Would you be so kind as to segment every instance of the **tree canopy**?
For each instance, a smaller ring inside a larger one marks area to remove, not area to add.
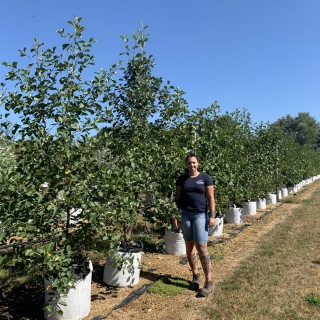
[[[293,136],[296,142],[297,142],[301,145],[305,145],[309,146],[313,148],[318,148],[320,145],[320,123],[313,117],[307,112],[299,112],[297,116],[293,117],[289,114],[284,117],[280,118],[272,124],[272,126],[281,128],[285,133]]]

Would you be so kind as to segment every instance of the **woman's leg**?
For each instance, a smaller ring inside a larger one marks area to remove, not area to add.
[[[207,243],[205,242],[195,242],[195,245],[198,251],[200,258],[201,263],[205,276],[205,283],[202,289],[198,291],[198,296],[201,297],[206,297],[212,292],[213,288],[213,284],[211,276],[211,263],[207,248]]]
[[[198,271],[196,259],[197,250],[199,255],[201,264],[205,275],[205,285],[198,293],[199,296],[206,297],[211,293],[213,286],[211,274],[211,263],[207,248],[208,232],[208,228],[207,213],[192,213],[192,214],[182,211],[182,220],[181,227],[184,237],[186,244],[186,250],[189,263],[193,273],[193,279],[190,286],[193,289],[199,289],[200,275]]]
[[[207,246],[207,242],[195,242],[195,246],[198,252],[201,264],[205,277],[205,281],[207,282],[212,281],[211,272],[211,262],[210,257],[208,253]]]
[[[185,241],[186,245],[186,252],[188,261],[193,274],[198,274],[197,257],[196,258],[197,251],[193,240],[189,241]]]
[[[211,262],[210,257],[208,253],[207,247],[208,233],[208,228],[207,213],[198,213],[194,215],[193,227],[193,231],[194,243],[200,259],[201,265],[203,269],[204,274],[206,283],[211,281]]]
[[[187,258],[191,269],[193,274],[193,278],[190,285],[190,288],[194,290],[198,290],[199,289],[200,279],[200,274],[198,273],[197,258],[197,252],[193,238],[193,214],[188,212],[182,211],[182,215],[181,228],[185,241]]]

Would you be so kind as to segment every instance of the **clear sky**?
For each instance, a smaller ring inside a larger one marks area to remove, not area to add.
[[[0,61],[12,62],[21,60],[18,50],[24,47],[31,48],[35,37],[50,47],[63,44],[55,30],[68,27],[67,20],[73,20],[74,15],[82,17],[82,23],[87,29],[83,38],[93,37],[99,41],[94,45],[92,53],[96,58],[96,68],[107,69],[121,58],[118,54],[124,49],[120,35],[131,34],[143,24],[147,26],[150,36],[146,51],[154,56],[156,64],[154,74],[186,91],[186,98],[191,110],[206,107],[216,101],[220,104],[222,114],[244,108],[249,111],[254,122],[272,122],[288,114],[295,116],[300,112],[307,112],[319,122],[320,114],[320,0],[127,0],[2,0],[0,8]],[[0,82],[4,82],[6,68],[0,65]]]

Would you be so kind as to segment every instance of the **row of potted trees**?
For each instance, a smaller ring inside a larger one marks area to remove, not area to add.
[[[284,187],[279,189],[273,193],[268,194],[267,198],[259,199],[252,201],[249,200],[242,203],[241,206],[236,206],[230,207],[225,216],[225,221],[229,223],[242,223],[244,215],[255,215],[257,209],[265,209],[267,204],[267,203],[272,204],[276,204],[280,200],[286,197],[290,194],[294,192],[298,192],[302,187],[320,178],[320,175],[318,175],[302,181],[293,187],[291,188]]]
[[[104,270],[103,281],[107,284],[113,286],[132,286],[139,283],[140,275],[141,252],[143,249],[143,244],[137,246],[133,243],[129,248],[121,248],[122,252],[118,252],[107,257]],[[272,199],[270,195],[276,195],[271,193],[268,198],[255,201],[247,201],[242,203],[242,207],[235,208],[231,207],[227,212],[225,216],[225,222],[238,224],[243,222],[243,215],[256,215],[256,209],[265,209],[267,203],[276,203],[278,199]],[[73,314],[78,308],[72,304],[81,302],[81,310],[85,310],[85,307],[90,305],[90,283],[92,268],[92,263],[90,271],[84,279],[77,285],[77,289],[68,294],[68,301],[66,301],[68,306],[65,310],[64,316],[67,316],[71,309]],[[185,243],[183,238],[181,232],[173,232],[166,228],[165,239],[166,253],[174,255],[181,255],[186,254],[185,247]],[[284,198],[290,194],[298,191],[304,186],[320,178],[320,174],[297,184],[293,189],[281,188],[278,200]],[[224,218],[220,211],[217,213],[215,226],[209,228],[209,236],[219,236],[223,233]],[[45,286],[49,283],[45,279]],[[82,289],[87,286],[87,290]]]
[[[249,113],[240,111],[220,116],[217,103],[189,114],[183,91],[153,75],[154,59],[144,51],[149,36],[144,29],[133,33],[133,46],[129,47],[129,38],[123,37],[127,64],[123,69],[121,60],[107,71],[100,69],[90,81],[84,80],[84,71],[95,63],[90,51],[95,39],[83,40],[84,29],[78,16],[70,22],[73,32],[57,31],[64,41],[61,53],[55,48],[46,48],[37,39],[29,53],[25,48],[20,51],[20,56],[31,60],[26,68],[20,67],[17,62],[3,64],[9,68],[5,81],[13,81],[20,91],[0,93],[0,103],[7,109],[6,118],[13,112],[21,116],[21,123],[13,125],[19,138],[8,146],[12,164],[0,177],[2,187],[0,207],[2,226],[0,233],[0,245],[16,245],[12,251],[1,251],[0,272],[6,274],[11,267],[19,267],[32,274],[40,285],[45,279],[48,296],[45,307],[47,318],[58,317],[67,312],[58,301],[82,279],[89,279],[92,271],[91,264],[86,258],[90,251],[105,252],[106,258],[105,282],[111,285],[119,285],[109,267],[121,268],[126,265],[128,284],[136,284],[137,276],[131,268],[135,263],[136,243],[129,245],[133,239],[133,229],[138,220],[158,226],[168,225],[178,213],[174,203],[175,181],[184,169],[184,158],[191,150],[195,150],[200,159],[201,170],[207,172],[214,180],[217,209],[225,214],[229,208],[253,197],[265,198],[269,191],[283,185],[294,186],[301,180],[320,172],[320,161],[318,152],[298,145],[288,136],[272,130],[266,125],[252,125]],[[291,162],[293,152],[301,157],[301,161]],[[117,255],[121,247],[127,247],[127,253]],[[65,301],[69,305],[73,305],[73,301]],[[108,124],[101,129],[102,122]]]

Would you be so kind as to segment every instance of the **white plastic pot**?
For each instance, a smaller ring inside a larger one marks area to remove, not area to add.
[[[48,302],[51,304],[54,311],[52,315],[49,318],[47,309],[44,312],[44,318],[50,320],[79,320],[85,318],[90,313],[91,305],[91,286],[92,272],[93,268],[90,260],[89,265],[90,273],[83,279],[77,281],[75,288],[70,288],[67,293],[67,297],[60,297],[58,303],[52,302]],[[52,280],[44,278],[45,294],[45,304],[50,300],[51,295],[49,293],[52,291],[47,290],[52,284]],[[55,313],[60,310],[63,312],[63,316]],[[61,302],[67,304],[62,306]]]
[[[209,227],[208,231],[208,235],[211,236],[220,236],[223,232],[223,217],[219,218],[220,217],[216,217],[215,220],[215,225],[210,227]]]
[[[259,209],[265,209],[266,207],[266,200],[264,197],[263,199],[259,199],[256,204],[258,210]]]
[[[81,214],[82,210],[82,209],[71,208],[70,213],[70,220],[71,224],[76,224],[79,220],[78,216]]]
[[[269,195],[268,204],[276,204],[277,202],[277,198],[276,194],[272,193],[270,193],[269,192],[268,197]]]
[[[256,207],[257,209],[256,201],[246,201],[241,204],[243,208],[243,214],[246,215],[256,215]]]
[[[70,225],[73,225],[79,222],[80,220],[80,218],[78,217],[81,213],[82,211],[81,207],[80,209],[77,209],[73,207],[71,207],[70,210],[70,222],[69,220]],[[63,214],[64,212],[64,216],[65,222],[67,219],[67,212],[64,211]]]
[[[230,207],[226,214],[225,221],[225,222],[229,223],[238,224],[242,223],[243,219],[243,209],[239,207]]]
[[[121,287],[125,287],[132,286],[138,283],[140,279],[140,270],[141,256],[141,252],[122,252],[120,251],[114,254],[119,257],[129,259],[133,262],[131,263],[127,263],[124,268],[119,270],[117,266],[115,258],[108,256],[105,263],[104,269],[103,282],[111,286]]]
[[[173,255],[182,255],[186,254],[186,250],[185,241],[183,237],[183,234],[178,232],[174,232],[166,228],[165,233],[165,241],[166,253]]]
[[[288,195],[288,189],[286,188],[282,188],[281,191],[282,198],[289,196]]]

